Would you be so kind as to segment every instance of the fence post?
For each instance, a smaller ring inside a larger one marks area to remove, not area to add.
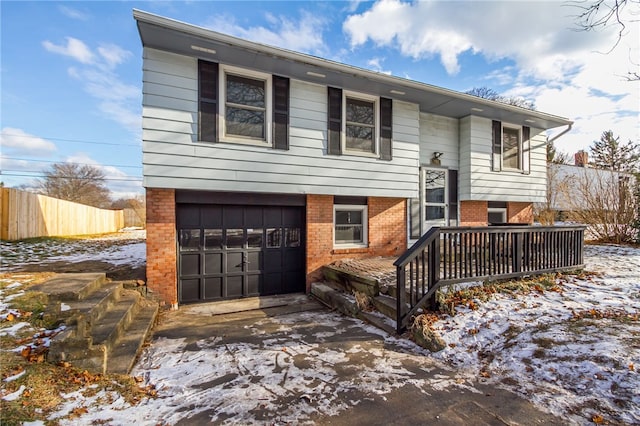
[[[519,232],[513,232],[512,235],[512,271],[513,273],[522,271],[522,266],[523,244],[523,234]]]
[[[396,309],[396,329],[398,334],[401,334],[404,328],[403,323],[404,316],[406,312],[406,305],[405,300],[406,296],[405,281],[406,277],[405,266],[397,266],[396,277],[396,300],[397,304]]]

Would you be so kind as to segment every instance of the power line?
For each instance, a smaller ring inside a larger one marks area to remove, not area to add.
[[[107,142],[93,141],[72,139],[58,138],[53,137],[37,136],[28,135],[11,133],[3,132],[1,136],[10,136],[22,138],[33,139],[41,139],[67,142],[89,144],[101,145],[122,146],[130,146],[141,147],[141,144],[131,144],[119,143]]]
[[[21,161],[35,162],[54,163],[74,164],[79,165],[87,165],[91,166],[98,167],[104,166],[109,167],[134,168],[141,169],[143,168],[140,166],[117,165],[107,164],[96,164],[75,162],[61,161],[42,160],[22,158],[3,156],[2,159],[16,160]],[[11,171],[16,171],[15,169]]]
[[[65,179],[88,180],[121,181],[138,182],[142,182],[142,178],[132,178],[134,177],[126,178],[109,178],[107,177],[99,179],[91,178],[86,178],[71,176],[73,177],[55,176],[47,176],[43,174],[34,174],[31,172],[24,172],[27,173],[32,173],[30,174],[21,174],[0,172],[0,176],[11,176],[15,177],[36,178],[44,178]],[[20,171],[14,170],[9,170],[14,172],[18,172]]]

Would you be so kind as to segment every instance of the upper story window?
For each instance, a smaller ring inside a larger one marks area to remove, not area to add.
[[[492,125],[492,171],[499,171],[503,170],[510,171],[514,171],[526,174],[530,174],[530,128],[526,126],[521,126],[506,124],[493,120]]]
[[[222,132],[221,141],[257,143],[271,143],[270,131],[271,115],[271,75],[264,74],[223,66],[221,74],[222,101],[221,106],[222,110],[220,115]]]
[[[289,109],[290,105],[289,94],[290,83],[289,78],[220,64],[200,59],[198,63],[198,142],[226,142],[250,144],[284,150],[289,150]]]
[[[338,155],[347,154],[378,158],[382,160],[392,160],[392,99],[352,92],[344,91],[338,88],[328,87],[328,114],[327,153],[331,155]]]
[[[345,151],[351,151],[357,153],[363,153],[376,154],[377,150],[377,133],[376,129],[377,123],[376,117],[377,103],[373,98],[365,99],[353,97],[347,95],[344,100],[345,108],[344,132],[345,146]]]
[[[522,149],[521,132],[520,128],[503,125],[502,132],[502,156],[503,168],[521,170],[522,168]]]

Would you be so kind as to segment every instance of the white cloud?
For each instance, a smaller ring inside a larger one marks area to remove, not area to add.
[[[639,107],[640,82],[628,82],[622,77],[630,70],[637,71],[640,60],[640,26],[632,8],[637,6],[633,2],[623,12],[628,25],[624,36],[616,47],[618,27],[611,27],[593,31],[576,31],[575,17],[579,10],[563,2],[437,2],[423,1],[408,3],[397,0],[380,0],[361,13],[349,16],[342,25],[353,49],[370,42],[379,47],[393,47],[403,55],[417,60],[436,56],[450,75],[472,70],[461,70],[460,57],[463,53],[482,56],[488,64],[500,60],[508,60],[514,64],[494,70],[483,76],[474,76],[477,81],[487,81],[486,86],[511,86],[506,95],[522,96],[535,102],[539,110],[576,120],[573,130],[558,140],[558,148],[568,151],[587,148],[605,130],[611,129],[624,140],[631,139],[637,141],[640,133]]]
[[[91,51],[85,43],[71,37],[67,37],[68,42],[66,47],[62,46],[57,46],[47,41],[43,42],[44,47],[49,51],[74,58],[85,65],[68,68],[69,75],[81,82],[85,91],[90,95],[98,100],[98,106],[102,114],[120,124],[136,134],[141,132],[140,103],[141,91],[139,85],[126,84],[116,72],[116,67],[131,58],[133,54],[117,45],[108,43],[101,44],[96,50],[97,54]]]
[[[112,44],[103,44],[98,48],[98,52],[104,60],[107,66],[111,69],[120,64],[132,56],[132,53],[116,45]]]
[[[203,26],[216,31],[265,44],[302,52],[321,54],[327,50],[322,37],[325,21],[321,16],[302,11],[299,19],[291,19],[287,17],[269,14],[265,15],[269,27],[261,26],[244,28],[237,23],[234,17],[227,15],[220,15],[208,20]]]
[[[392,72],[388,70],[384,70],[381,63],[382,62],[384,61],[384,58],[379,58],[375,57],[377,58],[372,58],[367,61],[367,65],[373,70],[384,74],[390,75],[393,73]]]
[[[90,15],[77,9],[67,6],[63,5],[59,5],[58,8],[61,13],[69,18],[77,20],[86,21],[90,18]]]
[[[55,53],[70,57],[84,64],[91,64],[94,60],[94,55],[85,43],[73,37],[66,37],[66,44],[58,45],[46,40],[42,44],[45,49],[53,53]]]
[[[0,133],[0,143],[3,155],[16,156],[46,157],[51,155],[57,149],[55,143],[28,133],[21,129],[8,127],[4,127]]]

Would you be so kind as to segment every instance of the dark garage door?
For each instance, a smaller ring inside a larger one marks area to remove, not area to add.
[[[305,291],[305,280],[304,209],[300,207],[177,204],[177,221],[179,245],[178,269],[179,279],[179,303],[185,303],[279,294]]]

